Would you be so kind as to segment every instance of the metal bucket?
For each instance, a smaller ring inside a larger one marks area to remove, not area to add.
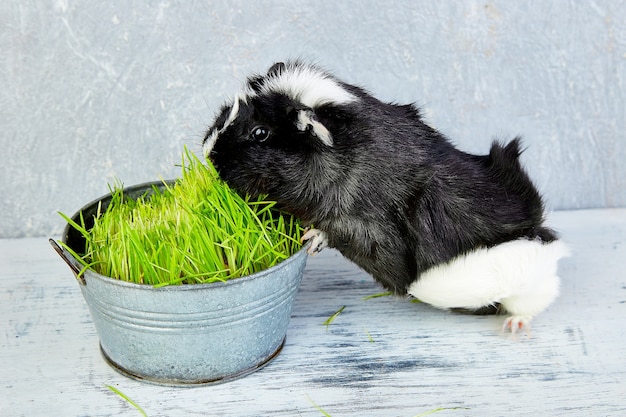
[[[261,368],[277,355],[283,346],[292,308],[304,270],[307,254],[304,248],[291,257],[271,268],[248,276],[219,283],[168,286],[159,288],[112,279],[88,270],[79,278],[80,288],[87,303],[100,340],[102,355],[111,366],[125,375],[157,384],[174,385],[204,384],[222,382],[243,376]],[[82,211],[87,227],[91,227],[100,202],[104,211],[112,198],[110,194],[85,206],[72,217],[77,222]],[[85,242],[82,236],[68,224],[61,240],[78,253],[84,253]],[[81,266],[72,255],[50,238],[51,243],[77,276]],[[162,181],[125,188],[125,195],[135,198],[150,191],[153,186],[163,187]]]

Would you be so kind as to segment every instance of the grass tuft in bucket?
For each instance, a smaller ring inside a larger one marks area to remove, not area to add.
[[[274,202],[241,196],[218,178],[216,170],[210,163],[204,164],[186,148],[182,158],[182,177],[173,183],[164,182],[164,187],[154,187],[146,194],[137,198],[126,197],[122,183],[109,186],[112,198],[105,211],[99,206],[92,227],[88,227],[83,216],[78,222],[61,213],[62,217],[85,238],[85,252],[79,256],[67,245],[63,246],[83,264],[83,270],[90,268],[102,275],[130,282],[153,285],[157,287],[169,285],[221,282],[255,273],[267,269],[288,258],[301,248],[302,227],[297,219],[286,213],[277,210]]]

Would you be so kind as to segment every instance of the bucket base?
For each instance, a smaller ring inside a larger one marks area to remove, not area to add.
[[[218,378],[212,379],[189,380],[173,379],[152,378],[137,374],[117,364],[111,359],[100,345],[100,351],[106,362],[115,370],[121,374],[130,378],[141,381],[157,385],[179,387],[191,387],[224,383],[237,379],[250,374],[266,366],[271,361],[278,356],[284,346],[286,338],[286,336],[277,349],[262,362],[254,366],[233,374]]]

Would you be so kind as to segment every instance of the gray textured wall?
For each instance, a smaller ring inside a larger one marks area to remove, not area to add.
[[[290,57],[312,59],[348,81],[362,85],[384,100],[419,103],[430,122],[466,151],[485,153],[493,137],[505,139],[522,133],[528,148],[522,159],[553,210],[626,205],[625,75],[626,51],[626,5],[624,1],[383,1],[146,1],[113,1],[101,2],[4,0],[0,6],[0,43],[1,172],[0,237],[58,234],[63,223],[55,211],[71,212],[107,191],[107,182],[118,176],[127,185],[179,174],[178,163],[184,143],[198,151],[201,135],[222,101],[234,94],[250,71],[264,71],[272,62]]]

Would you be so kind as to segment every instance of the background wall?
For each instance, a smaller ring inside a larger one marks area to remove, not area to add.
[[[3,0],[0,6],[0,190],[0,237],[58,234],[64,224],[55,211],[74,212],[85,203],[107,192],[107,183],[117,177],[127,185],[177,175],[183,144],[198,152],[202,135],[221,103],[233,95],[250,72],[262,72],[275,61],[291,57],[311,59],[352,83],[362,85],[385,101],[416,102],[423,107],[429,123],[448,135],[462,150],[485,154],[493,137],[505,139],[522,133],[527,149],[522,159],[552,209],[626,206],[626,126],[625,122],[626,6],[624,1],[404,1],[185,1],[114,1],[100,2]]]

